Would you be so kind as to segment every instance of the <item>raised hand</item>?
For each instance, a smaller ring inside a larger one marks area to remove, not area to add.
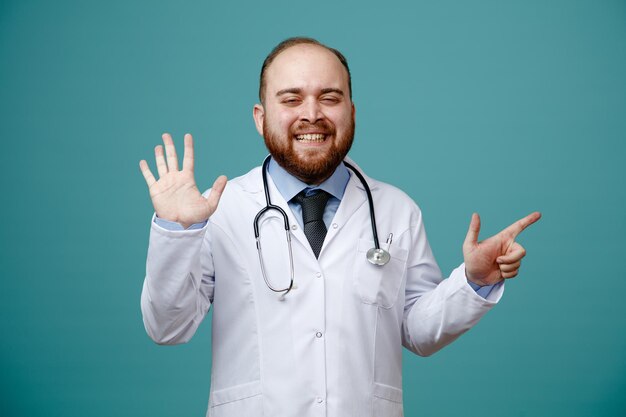
[[[477,242],[480,230],[480,218],[477,213],[473,213],[469,229],[463,247],[463,252],[467,279],[481,286],[494,284],[508,278],[516,277],[521,264],[521,260],[527,252],[519,243],[515,242],[516,236],[527,227],[539,220],[541,216],[540,212],[535,212],[514,223],[497,234],[483,241]]]
[[[207,220],[217,208],[218,203],[227,181],[226,177],[222,175],[215,180],[209,197],[205,198],[198,189],[194,177],[194,163],[193,138],[189,133],[184,136],[184,154],[182,171],[178,167],[178,161],[174,144],[170,134],[164,133],[162,137],[165,147],[166,162],[162,145],[155,146],[155,157],[159,180],[155,179],[145,159],[140,161],[139,166],[148,186],[153,205],[157,216],[166,220],[180,223],[186,228],[195,223],[199,223]]]

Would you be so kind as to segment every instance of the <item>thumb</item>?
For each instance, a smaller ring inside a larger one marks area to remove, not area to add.
[[[207,199],[212,212],[217,208],[218,203],[227,183],[227,179],[225,175],[220,175],[215,181],[213,185],[210,193]]]
[[[480,218],[478,213],[473,213],[469,227],[463,246],[467,248],[471,248],[477,243],[481,225]]]

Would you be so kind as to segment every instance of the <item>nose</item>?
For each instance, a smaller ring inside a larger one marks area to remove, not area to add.
[[[310,123],[315,123],[320,120],[324,118],[320,104],[317,100],[313,99],[309,99],[304,102],[301,108],[302,110],[300,117],[300,121],[306,121]]]

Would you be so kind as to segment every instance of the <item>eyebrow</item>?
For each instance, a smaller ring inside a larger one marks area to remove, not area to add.
[[[339,95],[343,96],[344,94],[342,90],[335,88],[325,88],[321,90],[322,95],[323,94],[332,93],[340,94]]]
[[[276,94],[276,96],[280,96],[286,94],[297,94],[301,93],[301,89],[297,88],[286,88],[288,89],[279,90]]]
[[[276,96],[280,96],[286,94],[299,94],[303,91],[299,88],[286,88],[288,89],[279,90],[276,94]],[[321,90],[321,94],[334,93],[338,94],[342,96],[344,95],[343,91],[339,89],[335,88],[325,88]]]

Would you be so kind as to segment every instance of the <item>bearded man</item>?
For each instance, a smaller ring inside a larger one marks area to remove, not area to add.
[[[144,161],[139,162],[155,209],[151,229],[146,272],[141,302],[145,327],[150,337],[159,344],[187,343],[212,305],[212,367],[208,416],[402,416],[402,346],[422,356],[432,355],[473,326],[502,297],[504,279],[515,277],[526,250],[514,240],[522,230],[539,219],[540,213],[533,213],[486,240],[478,242],[480,219],[474,214],[463,246],[464,262],[443,280],[426,238],[421,212],[415,203],[400,190],[365,176],[346,156],[354,139],[355,119],[349,67],[343,54],[310,38],[291,38],[277,45],[264,61],[260,78],[260,103],[254,106],[253,117],[271,155],[264,165],[228,182],[222,175],[204,195],[195,187],[192,135],[185,135],[183,166],[180,170],[171,135],[163,134],[164,147],[155,147],[158,182]],[[377,243],[377,232],[388,239],[384,245]]]

